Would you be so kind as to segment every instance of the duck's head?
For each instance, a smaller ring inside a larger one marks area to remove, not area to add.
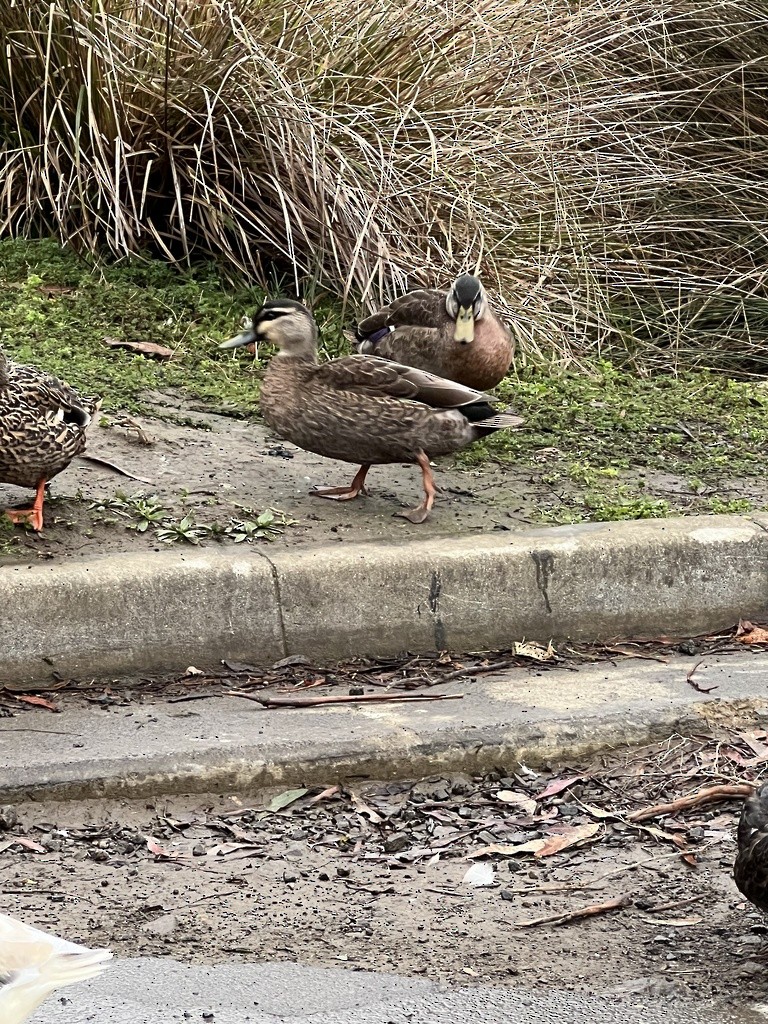
[[[299,302],[287,298],[267,301],[254,315],[250,326],[240,334],[219,345],[219,349],[232,349],[254,343],[257,355],[259,343],[270,343],[278,349],[278,354],[298,357],[315,358],[317,347],[317,327],[311,312]]]
[[[470,344],[474,339],[474,332],[475,322],[487,314],[488,306],[486,294],[479,279],[469,274],[462,274],[455,280],[446,297],[446,310],[451,319],[455,321],[454,340],[462,344]]]

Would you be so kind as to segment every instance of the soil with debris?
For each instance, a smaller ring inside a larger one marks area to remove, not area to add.
[[[362,780],[352,788],[303,789],[227,798],[177,798],[155,803],[30,803],[0,810],[0,865],[4,911],[92,944],[109,945],[121,955],[169,955],[190,961],[279,960],[390,971],[464,983],[470,980],[665,997],[742,999],[747,987],[751,1003],[768,997],[768,981],[759,954],[765,940],[765,919],[740,896],[731,878],[739,800],[720,800],[642,817],[638,811],[716,786],[731,786],[754,780],[768,756],[764,730],[705,737],[674,737],[662,744],[537,773],[521,765],[509,765],[482,779],[459,775],[396,784]],[[598,908],[586,917],[573,914],[587,907]]]
[[[139,494],[156,495],[164,510],[161,516],[177,522],[190,512],[195,524],[214,529],[201,540],[207,547],[219,543],[232,547],[238,524],[269,508],[283,511],[291,525],[279,526],[269,537],[277,547],[308,543],[408,539],[527,529],[546,520],[548,515],[580,490],[575,484],[547,482],[548,454],[542,451],[540,466],[496,466],[462,470],[443,458],[435,470],[440,490],[432,516],[418,528],[395,514],[421,502],[420,474],[413,466],[374,467],[368,479],[369,495],[349,504],[309,497],[311,488],[349,482],[355,467],[313,456],[271,435],[262,424],[220,415],[175,392],[154,393],[146,397],[156,416],[111,416],[110,426],[90,429],[88,455],[108,461],[131,475],[126,475],[97,462],[79,459],[53,481],[46,505],[45,530],[39,535],[16,528],[10,550],[0,549],[0,565],[35,559],[161,549],[168,545],[158,539],[155,522],[144,525],[129,505],[120,509],[120,500]],[[678,512],[696,512],[703,500],[682,477],[643,470],[634,482],[653,496],[670,500]],[[768,482],[761,477],[725,481],[720,490],[731,499],[747,499],[756,507],[768,504]],[[16,487],[0,486],[0,508],[28,505],[30,496]],[[202,539],[191,533],[177,541]]]

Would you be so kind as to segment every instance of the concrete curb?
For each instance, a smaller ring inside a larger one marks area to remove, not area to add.
[[[35,717],[35,736],[28,735],[22,718],[0,719],[0,804],[23,799],[70,799],[226,792],[246,793],[275,785],[326,784],[355,777],[401,778],[461,771],[476,773],[503,766],[567,763],[602,750],[664,739],[674,733],[699,734],[714,728],[768,721],[768,656],[749,653],[708,658],[696,673],[703,683],[716,689],[705,699],[684,681],[695,660],[678,656],[666,663],[632,660],[541,672],[519,668],[444,688],[448,692],[466,694],[462,701],[401,703],[269,711],[235,698],[211,698],[202,705],[156,703],[104,709],[92,706],[67,708],[53,720]]]
[[[68,676],[177,671],[191,664],[210,669],[226,657],[266,665],[290,654],[307,654],[317,661],[366,654],[390,655],[405,650],[505,648],[523,637],[591,639],[661,634],[696,634],[725,627],[742,617],[760,618],[768,612],[768,517],[714,516],[546,528],[515,534],[283,550],[164,552],[150,555],[123,554],[76,563],[4,567],[0,572],[0,598],[4,609],[0,634],[0,678],[47,678],[53,669]]]

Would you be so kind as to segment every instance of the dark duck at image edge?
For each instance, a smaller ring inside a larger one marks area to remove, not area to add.
[[[312,314],[305,306],[292,300],[269,300],[253,317],[251,327],[218,347],[225,349],[268,342],[278,349],[265,371],[259,404],[265,421],[278,435],[308,452],[360,466],[350,486],[312,490],[314,496],[342,501],[355,498],[364,491],[365,478],[372,465],[411,463],[421,467],[424,495],[421,505],[407,512],[398,513],[416,524],[426,520],[437,494],[429,458],[453,453],[498,430],[520,426],[522,417],[495,413],[488,395],[425,371],[375,356],[360,354],[342,357],[320,364],[317,358],[318,330]]]
[[[764,912],[768,912],[768,782],[764,784],[745,800],[737,831],[737,854],[734,866],[734,880],[739,890],[750,902]]]
[[[76,390],[54,376],[38,368],[13,362],[0,350],[0,482],[36,490],[33,505],[27,509],[10,510],[5,513],[13,522],[29,524],[36,531],[42,530],[44,494],[47,483],[66,468],[75,457],[83,453],[86,446],[86,430],[101,405],[101,399],[82,396]]]

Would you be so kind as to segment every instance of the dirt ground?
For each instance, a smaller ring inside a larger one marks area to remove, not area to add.
[[[764,730],[727,736],[675,738],[640,751],[624,751],[587,765],[558,765],[540,774],[520,765],[504,767],[485,779],[456,776],[395,784],[361,780],[348,788],[252,794],[228,798],[181,798],[152,803],[25,804],[0,814],[0,865],[4,911],[125,955],[169,955],[189,961],[279,960],[390,971],[464,983],[476,979],[496,983],[671,997],[742,999],[747,985],[751,1003],[768,998],[768,981],[760,954],[766,931],[763,917],[741,898],[731,878],[739,802],[722,802],[633,824],[628,814],[713,784],[752,780],[768,754]],[[540,919],[618,900],[627,905],[565,924]],[[487,886],[473,887],[463,876],[475,864],[485,865]],[[511,850],[538,839],[564,848],[554,853]]]
[[[270,435],[262,424],[217,414],[173,391],[149,395],[158,416],[110,417],[110,425],[91,428],[88,454],[108,460],[141,480],[133,479],[101,465],[79,459],[52,482],[44,532],[38,535],[16,528],[11,549],[0,555],[0,563],[162,548],[151,525],[144,533],[134,529],[137,521],[98,503],[139,494],[158,496],[167,516],[177,521],[191,511],[196,523],[226,528],[233,520],[251,518],[250,510],[280,509],[293,521],[273,538],[275,545],[425,538],[458,533],[519,530],[541,524],[579,490],[577,483],[552,485],[546,481],[550,452],[543,450],[535,467],[486,465],[479,469],[463,469],[441,459],[436,472],[440,491],[433,515],[418,528],[393,513],[417,504],[421,497],[419,471],[409,466],[374,467],[369,477],[370,496],[345,504],[309,497],[311,487],[342,484],[354,475],[354,467],[308,454]],[[625,474],[627,483],[674,504],[676,511],[697,511],[707,496],[693,492],[688,481],[671,474],[643,471]],[[752,477],[721,481],[717,492],[730,499],[748,499],[756,508],[768,504],[768,479]],[[25,504],[30,496],[16,487],[0,486],[0,508]],[[223,534],[203,538],[204,545],[233,542]]]

